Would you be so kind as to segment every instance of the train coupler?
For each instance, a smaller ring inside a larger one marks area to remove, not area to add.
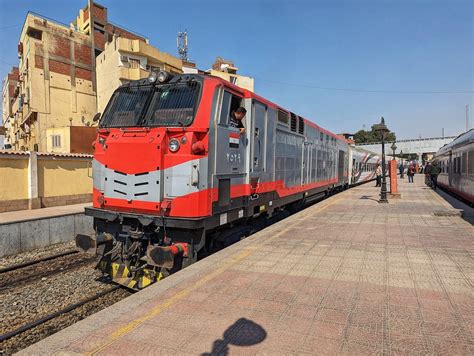
[[[187,243],[177,243],[167,246],[148,246],[147,251],[147,263],[153,266],[168,268],[173,268],[174,264],[175,256],[181,253],[183,254],[183,257],[187,257],[189,251]]]

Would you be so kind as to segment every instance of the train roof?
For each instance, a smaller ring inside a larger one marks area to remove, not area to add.
[[[448,144],[445,145],[439,149],[435,156],[437,156],[444,153],[448,151],[465,145],[474,142],[474,129],[470,129],[470,130],[462,134],[461,134]]]
[[[372,154],[378,156],[380,156],[380,154],[366,149],[364,148],[359,147],[351,145],[351,149],[360,153],[367,153]]]
[[[280,106],[249,90],[237,86],[220,77],[204,74],[175,74],[173,78],[168,83],[174,83],[183,80],[193,80],[202,81],[211,79],[219,82],[229,88],[244,96],[244,98],[254,98],[271,107],[287,112],[288,114],[292,113],[297,116],[301,117],[304,121],[306,125],[310,126],[334,138],[347,144],[348,143],[346,139],[333,133],[330,131],[321,127],[315,123]],[[143,79],[137,80],[121,85],[120,87],[125,87],[145,85],[151,85],[147,77]]]

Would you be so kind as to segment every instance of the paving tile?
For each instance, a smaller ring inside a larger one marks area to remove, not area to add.
[[[315,205],[232,246],[169,278],[170,285],[163,289],[159,283],[132,297],[144,301],[127,307],[112,306],[109,315],[120,314],[100,330],[108,334],[173,297],[174,306],[149,319],[101,351],[105,354],[131,353],[156,355],[193,354],[263,355],[406,354],[474,354],[474,297],[473,290],[474,270],[473,227],[458,217],[435,217],[433,211],[437,209],[450,209],[419,181],[414,184],[400,183],[401,199],[382,206],[373,200],[360,197],[378,198],[378,190],[370,185],[356,187]],[[90,324],[91,336],[85,335],[83,324],[59,333],[26,350],[25,354],[39,350],[43,353],[68,352],[87,353],[103,341]],[[195,287],[201,278],[219,269],[223,270],[206,283]],[[228,263],[244,250],[251,252],[238,263]],[[287,233],[276,235],[281,229],[291,227]],[[187,287],[191,292],[182,293]]]

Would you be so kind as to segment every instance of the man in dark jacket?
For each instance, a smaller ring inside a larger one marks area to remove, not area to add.
[[[404,177],[404,168],[403,163],[404,162],[400,163],[399,167],[399,171],[400,177],[402,180]]]
[[[430,173],[431,167],[430,162],[427,162],[425,166],[424,172],[425,176],[425,184],[429,186],[431,186],[431,178]]]
[[[434,161],[430,168],[430,174],[432,187],[435,191],[437,188],[437,180],[438,176],[441,171],[440,166],[438,161]]]

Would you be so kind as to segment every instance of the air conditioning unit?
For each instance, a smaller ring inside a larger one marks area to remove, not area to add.
[[[23,76],[26,76],[28,74],[28,70],[26,69],[24,69],[22,73]]]

